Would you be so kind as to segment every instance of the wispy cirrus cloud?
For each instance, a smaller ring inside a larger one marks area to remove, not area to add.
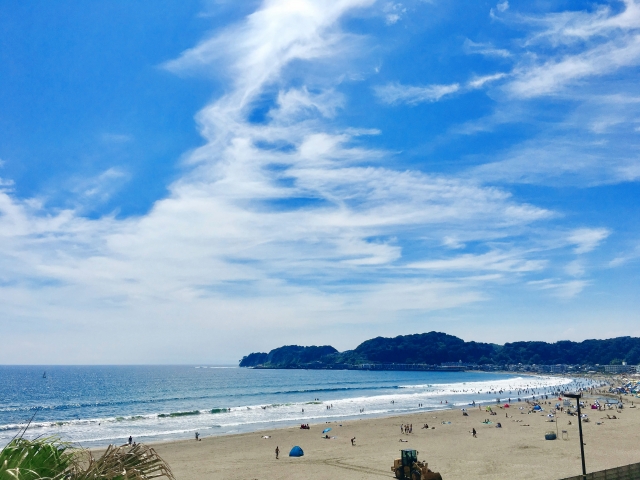
[[[639,244],[625,252],[620,252],[615,258],[608,262],[608,266],[611,268],[619,267],[627,264],[640,258],[640,244]]]
[[[529,285],[537,289],[545,291],[550,291],[556,297],[564,299],[570,299],[581,293],[590,283],[588,280],[577,280],[563,281],[556,279],[543,279],[545,280],[534,281],[530,281]]]
[[[475,76],[465,84],[461,85],[457,83],[445,85],[432,85],[422,86],[404,85],[397,83],[392,83],[382,86],[378,86],[374,87],[374,91],[379,100],[384,103],[392,105],[404,104],[411,105],[416,105],[422,103],[436,102],[457,93],[461,93],[482,88],[486,85],[499,80],[505,77],[506,73],[496,73],[494,74],[479,76]]]
[[[569,243],[575,245],[575,249],[574,250],[576,254],[582,254],[587,253],[593,250],[612,233],[608,229],[602,228],[581,228],[573,231],[568,237]]]
[[[415,269],[449,271],[454,270],[460,270],[470,272],[495,271],[498,272],[530,272],[544,270],[546,263],[544,260],[527,260],[525,252],[518,252],[498,251],[494,250],[484,254],[466,254],[451,258],[411,263],[406,267]]]
[[[456,83],[447,85],[409,86],[396,83],[375,87],[374,90],[379,100],[385,103],[392,104],[405,104],[414,105],[425,102],[435,102],[448,95],[450,95],[460,90],[460,85]]]
[[[623,9],[617,12],[608,6],[602,6],[590,13],[582,11],[555,13],[534,17],[521,16],[518,21],[535,29],[526,42],[524,48],[531,49],[529,53],[537,53],[532,61],[527,61],[526,57],[514,67],[514,80],[505,87],[511,95],[526,98],[557,93],[581,80],[610,74],[625,67],[634,67],[640,65],[640,4],[635,0],[625,0]],[[541,52],[550,47],[557,50],[550,54]],[[542,47],[540,52],[535,50],[538,46]]]
[[[475,77],[467,83],[469,89],[478,89],[483,87],[487,84],[502,79],[508,75],[504,73],[497,73],[493,74]]]
[[[405,7],[400,3],[389,2],[384,5],[383,10],[385,17],[387,25],[393,25],[397,23],[407,11],[406,7]]]
[[[501,48],[496,48],[490,43],[475,42],[469,39],[465,39],[463,46],[465,53],[470,54],[477,54],[492,57],[496,57],[509,58],[513,56],[512,52],[507,49]]]
[[[86,201],[90,199],[94,201],[102,202],[108,200],[113,194],[124,183],[130,179],[130,175],[123,168],[110,167],[96,176],[89,178],[76,179],[73,183],[72,190]]]
[[[631,35],[620,43],[612,41],[598,46],[579,54],[567,56],[559,60],[550,60],[545,63],[528,67],[523,67],[515,73],[516,79],[507,86],[507,90],[510,94],[524,98],[556,93],[568,85],[584,78],[609,74],[620,68],[640,65],[640,35]]]
[[[613,145],[608,141],[602,141],[586,135],[578,135],[573,140],[568,134],[560,137],[552,132],[534,140],[526,141],[494,156],[491,160],[469,170],[470,175],[488,182],[503,182],[528,184],[567,185],[604,185],[637,180],[640,176],[640,159],[623,143]],[[483,130],[483,124],[474,124],[466,126],[471,133]],[[502,122],[515,121],[519,118],[507,115]],[[493,128],[492,124],[485,128]]]

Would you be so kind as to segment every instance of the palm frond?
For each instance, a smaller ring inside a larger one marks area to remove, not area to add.
[[[69,449],[69,444],[62,442],[55,438],[48,437],[29,440],[21,438],[14,439],[0,451],[0,480],[35,480],[63,478],[75,464],[75,456]]]
[[[21,438],[12,440],[7,446],[0,451],[0,480],[144,480],[160,478],[175,480],[170,468],[152,448],[142,444],[131,447],[127,445],[119,447],[109,446],[105,453],[97,459],[88,451],[71,449],[70,445],[52,437],[29,440]]]
[[[170,468],[152,448],[142,444],[138,444],[132,447],[127,445],[118,447],[110,445],[102,456],[96,459],[89,454],[88,465],[74,473],[70,478],[74,480],[144,480],[164,477],[170,480],[175,480]]]

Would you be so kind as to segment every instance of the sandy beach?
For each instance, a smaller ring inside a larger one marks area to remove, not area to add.
[[[420,459],[428,462],[431,469],[440,472],[445,480],[476,478],[493,479],[524,479],[539,478],[558,479],[581,473],[577,417],[559,413],[557,427],[559,434],[557,440],[545,440],[545,432],[556,431],[556,424],[546,417],[553,405],[544,405],[545,413],[527,413],[529,406],[523,402],[514,404],[508,409],[492,406],[497,415],[489,416],[484,407],[469,408],[467,417],[458,409],[391,417],[347,421],[342,423],[312,424],[310,430],[287,428],[243,434],[204,438],[199,440],[158,443],[153,446],[169,464],[178,480],[205,479],[351,479],[394,478],[390,467],[402,448],[418,449]],[[583,423],[586,463],[588,472],[639,462],[640,408],[631,408],[632,402],[640,398],[624,397],[625,407],[620,414],[614,410],[601,411],[585,409],[591,421]],[[287,454],[295,444],[302,447],[305,456],[291,459]],[[400,424],[413,424],[413,433],[405,434],[400,431]],[[322,437],[322,429],[332,427],[329,440]],[[590,403],[600,396],[586,397],[585,402]],[[280,459],[275,458],[276,445],[280,450]],[[478,438],[472,438],[472,427],[476,429]],[[352,437],[356,437],[355,446],[350,445]],[[492,424],[482,424],[488,418]],[[503,428],[495,428],[498,421]],[[618,419],[607,419],[614,414]],[[421,428],[427,422],[429,429]]]

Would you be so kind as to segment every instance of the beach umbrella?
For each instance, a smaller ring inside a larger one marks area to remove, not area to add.
[[[289,454],[290,457],[302,457],[304,454],[303,450],[298,446],[294,446],[291,450]]]
[[[507,403],[505,403],[504,406],[504,408],[510,408],[510,405]]]
[[[331,428],[327,428],[323,430],[322,433],[325,434],[333,429]]]

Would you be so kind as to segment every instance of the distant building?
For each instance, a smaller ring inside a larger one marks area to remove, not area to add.
[[[599,367],[606,373],[616,374],[623,373],[627,373],[631,372],[636,371],[636,367],[624,364],[620,365],[604,365]]]
[[[470,368],[477,367],[477,365],[472,363],[464,363],[461,361],[457,362],[443,362],[441,363],[441,367],[451,367],[466,368]]]
[[[563,373],[567,372],[568,368],[568,366],[563,364],[558,364],[554,365],[550,365],[550,370],[548,370],[552,373]]]

